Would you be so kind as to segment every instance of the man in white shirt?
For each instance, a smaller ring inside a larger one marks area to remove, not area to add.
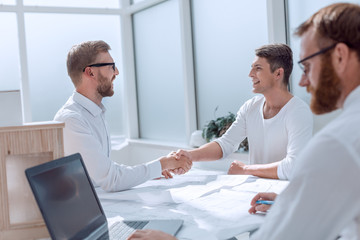
[[[253,92],[260,94],[247,101],[239,110],[235,121],[223,136],[194,150],[179,150],[177,156],[186,156],[193,161],[206,161],[217,160],[228,156],[238,149],[239,145],[246,136],[248,138],[249,146],[249,165],[246,165],[239,161],[235,161],[231,164],[228,174],[248,174],[266,178],[285,179],[290,178],[295,159],[298,154],[310,139],[312,135],[313,124],[311,112],[307,104],[297,97],[293,96],[288,90],[289,78],[293,68],[292,51],[286,44],[272,44],[261,47],[255,50],[256,56],[249,74],[253,83]]]
[[[321,9],[298,27],[296,34],[301,37],[301,50],[299,63],[304,71],[300,83],[312,94],[311,105],[312,111],[317,114],[322,114],[341,108],[342,112],[339,116],[315,135],[299,156],[294,172],[293,177],[288,186],[279,196],[269,193],[259,193],[252,201],[252,207],[249,212],[265,211],[268,207],[254,203],[259,199],[276,200],[264,223],[258,231],[254,234],[253,239],[281,240],[286,239],[338,239],[360,239],[360,106],[360,5],[339,3]]]
[[[103,41],[89,41],[73,46],[69,52],[67,58],[67,67],[68,73],[75,87],[75,91],[62,108],[57,113],[53,119],[57,121],[65,122],[64,135],[64,149],[66,155],[72,154],[78,152],[82,155],[89,174],[95,185],[107,191],[118,191],[127,189],[142,183],[146,181],[161,176],[162,170],[171,170],[181,168],[184,173],[191,168],[192,162],[185,158],[178,160],[173,156],[162,157],[156,160],[143,164],[131,167],[122,165],[110,160],[111,144],[105,118],[105,108],[101,102],[104,97],[111,97],[114,93],[113,86],[113,82],[119,73],[109,52],[110,46]],[[172,177],[168,173],[165,177]]]

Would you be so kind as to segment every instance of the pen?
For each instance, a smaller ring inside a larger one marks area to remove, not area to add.
[[[270,205],[274,204],[274,201],[268,200],[260,200],[256,201],[256,204],[261,204]]]

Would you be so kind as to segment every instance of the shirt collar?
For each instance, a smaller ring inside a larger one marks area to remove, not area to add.
[[[355,103],[357,104],[356,102],[360,101],[360,86],[359,86],[355,88],[347,97],[344,102],[343,108],[345,109],[349,107],[353,104]]]
[[[94,116],[100,115],[103,111],[105,114],[106,109],[102,103],[99,107],[96,103],[95,103],[86,97],[79,93],[75,91],[74,90],[73,97],[74,101],[80,105],[84,108],[90,113]]]

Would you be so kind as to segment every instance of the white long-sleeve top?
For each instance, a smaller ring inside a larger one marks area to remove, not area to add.
[[[79,152],[82,156],[86,167],[95,186],[99,186],[106,191],[118,191],[127,189],[142,183],[150,179],[161,176],[161,163],[157,160],[148,163],[135,166],[126,166],[115,162],[110,159],[111,145],[105,117],[105,113],[106,109],[103,105],[99,106],[81,94],[74,92],[63,107],[57,113],[54,118],[55,121],[65,122],[64,135],[64,147],[65,155],[68,155]]]
[[[295,96],[290,99],[275,116],[269,119],[264,119],[263,112],[263,108],[265,101],[265,97],[260,95],[254,97],[243,104],[238,113],[235,121],[224,135],[215,141],[220,144],[223,154],[223,158],[225,158],[238,149],[240,143],[247,137],[249,145],[249,164],[263,164],[281,161],[278,167],[277,172],[279,179],[289,179],[293,168],[295,158],[312,137],[313,123],[312,114],[307,104]]]
[[[360,87],[356,87],[345,100],[342,113],[335,119],[314,136],[299,156],[294,170],[293,177],[286,189],[277,197],[275,203],[271,208],[264,223],[252,239],[280,240],[295,239],[333,240],[340,236],[344,239],[360,240],[360,118]]]

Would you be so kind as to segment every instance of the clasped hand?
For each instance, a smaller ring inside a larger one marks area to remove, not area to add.
[[[166,179],[171,178],[172,178],[171,172],[175,174],[184,174],[190,170],[192,166],[192,161],[187,156],[183,155],[179,155],[175,152],[170,152],[167,156],[162,158],[160,161],[162,161],[167,164],[162,164],[162,170],[163,168],[162,174]]]

